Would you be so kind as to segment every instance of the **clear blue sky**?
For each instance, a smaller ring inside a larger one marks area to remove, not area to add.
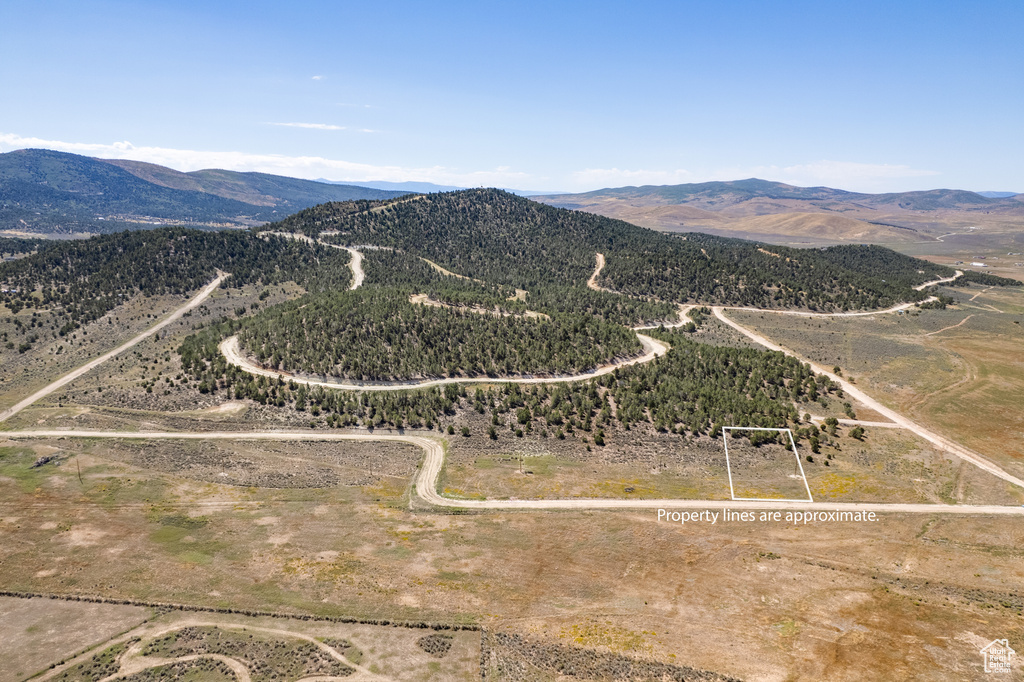
[[[0,5],[0,151],[36,145],[104,157],[138,158],[185,170],[220,167],[338,180],[416,180],[458,185],[499,185],[526,189],[575,191],[631,184],[663,184],[752,177],[867,191],[896,191],[937,187],[1024,191],[1024,3],[918,1],[798,2],[386,2],[53,2],[5,0]]]

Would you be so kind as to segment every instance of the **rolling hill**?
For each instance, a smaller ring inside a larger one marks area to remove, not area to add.
[[[757,179],[741,181],[612,188],[577,194],[537,196],[535,200],[555,206],[596,213],[664,231],[700,231],[762,238],[776,236],[811,241],[894,243],[927,240],[935,227],[975,221],[982,217],[998,221],[1024,219],[1024,201],[1020,195],[994,197],[966,191],[942,189],[902,193],[870,194],[851,192],[825,187],[806,188]]]
[[[598,284],[641,298],[774,307],[805,307],[813,309],[850,309],[873,308],[925,297],[911,287],[939,276],[950,276],[952,270],[877,247],[845,245],[825,249],[763,248],[765,244],[696,234],[672,236],[586,212],[563,210],[497,190],[485,189],[428,195],[387,203],[368,210],[354,210],[352,203],[326,204],[305,210],[263,229],[316,236],[324,234],[340,244],[386,247],[429,259],[459,274],[514,288],[539,291],[554,286],[582,286],[593,273],[596,251],[604,254],[607,262]]]
[[[0,232],[38,234],[104,233],[168,223],[197,226],[244,227],[275,220],[307,207],[328,201],[377,200],[402,196],[406,192],[337,185],[259,173],[244,173],[214,169],[185,173],[153,164],[124,160],[106,160],[47,150],[29,149],[0,154]]]

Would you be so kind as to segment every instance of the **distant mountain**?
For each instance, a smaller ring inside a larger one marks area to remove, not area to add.
[[[940,189],[914,192],[879,194],[858,193],[825,187],[801,187],[758,179],[676,185],[609,188],[577,194],[535,196],[537,201],[560,207],[580,210],[629,221],[650,228],[672,231],[700,231],[765,239],[791,237],[801,241],[847,241],[885,243],[929,239],[929,231],[951,219],[977,220],[978,215],[988,215],[997,220],[1024,218],[1024,195],[993,196],[961,190]]]
[[[1020,195],[1019,193],[1013,192],[987,191],[978,192],[978,194],[987,198],[1008,198]]]
[[[241,227],[276,220],[305,208],[329,201],[389,199],[409,193],[323,183],[260,173],[245,173],[213,169],[184,173],[158,165],[130,160],[106,160],[47,150],[27,149],[0,154],[0,230],[29,233],[110,232],[162,224]]]
[[[464,190],[469,188],[457,186],[442,185],[426,182],[416,182],[412,181],[404,182],[370,181],[361,182],[358,186],[363,187],[390,190],[398,190],[413,193],[432,193]],[[539,196],[553,194],[562,194],[562,192],[557,192],[538,190],[525,190],[509,188],[497,188],[504,191],[521,196]],[[316,181],[331,184],[341,184],[341,183],[324,179],[319,179]]]
[[[416,182],[412,181],[402,182],[374,181],[367,181],[365,182],[360,182],[359,186],[362,187],[411,193],[430,193],[462,190],[467,188],[458,186],[442,185],[426,182]],[[328,184],[339,185],[344,183],[323,179],[317,181]]]

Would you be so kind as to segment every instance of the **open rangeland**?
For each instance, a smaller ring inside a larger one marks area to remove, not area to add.
[[[1023,645],[1020,547],[1024,526],[1017,517],[880,514],[876,521],[796,524],[779,521],[709,519],[686,522],[659,520],[656,510],[456,513],[410,505],[410,482],[378,471],[363,480],[324,487],[269,487],[211,482],[206,474],[187,477],[105,456],[96,441],[19,440],[4,445],[0,557],[6,590],[335,617],[481,624],[496,643],[492,658],[519,670],[537,669],[554,679],[552,659],[592,654],[687,666],[748,679],[910,679],[926,671],[968,678],[981,669],[976,651],[997,636]],[[288,478],[292,444],[278,444],[268,452],[265,471]],[[423,679],[389,668],[391,679]],[[58,459],[32,468],[45,451]],[[354,635],[342,637],[369,653]],[[746,656],[728,654],[741,646]]]
[[[439,489],[452,497],[471,499],[548,499],[585,498],[729,500],[730,494],[723,439],[689,438],[638,426],[629,431],[609,432],[605,446],[597,446],[569,437],[518,437],[505,430],[496,438],[451,436]],[[834,438],[814,455],[806,439],[796,446],[815,501],[987,504],[1024,504],[1023,491],[939,449],[903,430],[868,426],[860,439],[849,436],[853,426],[839,425]],[[791,449],[782,454],[780,446],[750,447],[746,439],[729,438],[735,483],[746,486],[736,497],[772,497],[772,481],[794,494],[782,496],[806,500],[804,481],[789,477],[799,473]],[[487,419],[466,419],[472,433],[483,434]],[[842,415],[841,409],[825,410],[817,403],[801,406],[801,410]]]
[[[93,649],[108,640],[134,628],[154,615],[156,609],[139,606],[108,604],[103,603],[10,597],[0,597],[0,682],[19,682],[58,662],[71,659],[81,652]]]
[[[947,309],[897,315],[882,315],[853,319],[804,319],[767,313],[729,311],[732,318],[821,365],[840,367],[846,377],[852,376],[863,389],[892,408],[981,453],[1015,475],[1024,474],[1024,452],[1021,448],[1024,419],[1019,404],[1024,391],[1024,358],[1019,351],[1024,340],[1024,292],[972,286],[962,289],[944,289],[957,303]]]
[[[223,609],[183,610],[170,605],[153,608],[72,602],[47,598],[23,599],[7,597],[1,602],[8,608],[74,618],[86,608],[95,612],[93,621],[79,617],[75,621],[79,627],[104,626],[102,609],[143,612],[150,615],[144,623],[124,628],[113,637],[97,628],[92,648],[61,660],[59,664],[34,679],[59,681],[98,680],[111,676],[128,681],[161,680],[251,680],[255,681],[314,679],[463,681],[479,679],[482,637],[478,627],[433,627],[427,623],[387,623],[357,622],[350,619],[318,620],[231,613]],[[28,631],[18,634],[15,643],[30,646],[39,638]]]

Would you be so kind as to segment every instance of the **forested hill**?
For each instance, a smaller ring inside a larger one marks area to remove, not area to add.
[[[16,313],[26,307],[48,309],[71,325],[96,319],[132,295],[183,294],[194,291],[211,281],[219,270],[231,273],[230,286],[295,281],[313,291],[343,290],[350,283],[349,256],[347,252],[279,237],[261,238],[250,232],[215,232],[178,228],[159,229],[102,235],[87,239],[54,242],[31,255],[0,264],[0,302]]]
[[[671,301],[820,309],[874,308],[926,297],[912,287],[938,277],[953,275],[952,269],[901,255],[883,247],[851,245],[819,249],[796,249],[698,234],[669,236],[614,219],[547,206],[491,188],[427,195],[376,204],[336,203],[314,207],[262,228],[323,236],[342,244],[388,246],[427,258],[461,275],[530,290],[553,285],[583,286],[594,269],[596,251],[605,254],[607,263],[598,284],[633,296],[651,296]]]
[[[399,192],[323,183],[258,173],[240,173],[222,170],[206,170],[184,173],[156,165],[124,160],[112,161],[47,150],[27,149],[0,154],[0,228],[35,233],[109,232],[150,226],[156,222],[196,225],[247,226],[277,219],[293,212],[322,202],[363,199],[384,199],[404,195]]]

